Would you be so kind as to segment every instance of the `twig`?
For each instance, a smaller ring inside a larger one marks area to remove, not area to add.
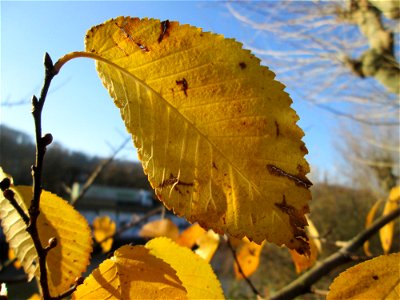
[[[78,201],[84,197],[84,196],[93,184],[94,182],[104,169],[113,161],[115,157],[125,146],[130,140],[132,138],[128,137],[113,153],[108,159],[99,164],[89,177],[84,184],[82,189],[79,194],[75,197],[71,199],[70,204],[73,205]]]
[[[44,59],[45,77],[39,100],[33,95],[32,102],[32,113],[35,125],[36,147],[36,157],[35,164],[32,168],[33,186],[33,197],[29,209],[28,209],[30,222],[26,229],[33,241],[36,251],[38,255],[40,275],[39,281],[44,299],[51,299],[48,282],[46,263],[46,258],[49,251],[57,246],[57,241],[55,238],[51,238],[47,246],[43,247],[38,232],[37,222],[40,212],[40,198],[42,190],[42,178],[43,162],[46,148],[52,141],[52,137],[49,133],[42,137],[41,118],[42,112],[46,97],[52,80],[56,74],[53,67],[53,63],[47,52]]]
[[[229,238],[227,238],[227,244],[231,251],[233,257],[238,268],[238,270],[241,275],[251,289],[253,293],[258,297],[256,298],[262,298],[263,300],[263,297],[259,291],[257,289],[252,282],[244,273],[242,269],[239,261],[237,257],[236,252],[231,243],[230,242]]]
[[[342,264],[352,261],[352,254],[384,226],[396,218],[400,216],[400,207],[388,214],[379,218],[368,228],[361,232],[352,239],[346,245],[314,267],[283,288],[270,298],[270,300],[283,300],[292,299],[298,296],[311,292],[312,285],[324,276]]]

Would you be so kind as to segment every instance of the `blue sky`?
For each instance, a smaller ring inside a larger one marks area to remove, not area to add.
[[[49,1],[35,2],[1,1],[1,92],[0,123],[15,128],[32,135],[34,130],[29,100],[33,94],[38,95],[43,79],[43,55],[47,51],[54,61],[68,52],[82,50],[85,32],[93,26],[120,15],[124,15],[174,20],[200,27],[207,31],[212,31],[244,42],[254,36],[254,32],[249,28],[244,27],[232,17],[222,2],[210,1],[205,2],[195,1],[124,1],[120,2],[92,1],[83,2],[77,1]],[[92,60],[80,59],[69,62],[53,81],[44,110],[43,121],[43,132],[52,132],[55,141],[72,150],[82,151],[88,154],[103,156],[109,155],[113,147],[117,148],[127,135],[118,111],[97,76]],[[310,163],[320,174],[324,172],[334,173],[338,155],[334,153],[331,138],[336,122],[334,116],[311,105],[299,97],[297,91],[291,91],[289,86],[288,91],[293,95],[294,107],[300,117],[299,125],[306,133],[304,140],[310,152],[307,158]],[[120,158],[129,159],[138,159],[132,146],[121,153]],[[4,103],[26,101],[26,104],[8,107]]]

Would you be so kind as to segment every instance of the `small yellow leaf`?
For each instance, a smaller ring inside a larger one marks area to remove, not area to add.
[[[178,245],[186,247],[191,248],[195,245],[197,240],[207,232],[207,231],[202,228],[198,223],[192,225],[183,231],[180,235],[177,241],[176,241]]]
[[[58,295],[64,292],[75,282],[75,278],[81,276],[89,263],[89,259],[92,248],[92,242],[90,230],[85,218],[76,211],[68,202],[53,194],[43,190],[41,195],[40,210],[40,214],[38,220],[38,231],[43,247],[48,246],[49,239],[55,237],[57,241],[57,246],[49,251],[47,258],[47,268],[49,288],[51,295]],[[10,247],[14,250],[16,254],[30,280],[34,276],[39,276],[38,263],[38,257],[32,240],[26,231],[26,225],[12,205],[1,194],[0,199],[0,215],[2,228]],[[28,186],[15,186],[11,187],[15,194],[15,199],[24,211],[28,214],[27,210],[33,197],[32,192],[32,187]]]
[[[315,264],[318,254],[319,251],[314,239],[311,238],[309,241],[310,245],[310,254],[309,256],[303,255],[298,254],[297,252],[293,250],[289,250],[294,264],[296,269],[296,271],[298,274],[308,269]]]
[[[400,258],[400,252],[388,255],[383,255],[359,264],[344,271],[334,280],[330,287],[330,290],[327,297],[327,300],[364,300],[368,299],[379,300],[399,300],[400,284],[400,272],[399,268]]]
[[[142,246],[124,246],[114,251],[114,256],[100,264],[99,268],[95,269],[90,276],[85,279],[82,285],[78,286],[77,290],[73,293],[73,299],[174,299],[186,299],[186,291],[173,268],[162,260],[150,254],[149,250]]]
[[[394,227],[395,221],[392,221],[381,228],[379,234],[380,236],[381,244],[385,254],[389,253],[392,244],[394,231]],[[399,207],[400,203],[400,186],[397,186],[391,190],[388,198],[386,202],[384,207],[383,216],[387,215],[388,214]]]
[[[161,236],[167,237],[173,240],[177,240],[179,236],[179,230],[177,226],[169,219],[166,218],[164,219],[152,221],[144,225],[139,233],[140,236],[150,238],[159,237],[163,237]]]
[[[15,259],[16,258],[14,250],[10,247],[8,253],[8,258],[10,261]],[[19,260],[17,259],[16,259],[13,264],[16,269],[20,269],[22,265],[21,264]]]
[[[35,293],[29,297],[28,300],[41,300],[42,299],[40,295],[37,293]]]
[[[193,251],[208,262],[210,262],[214,254],[218,247],[219,243],[219,235],[211,230],[207,231],[203,229],[200,225],[196,223],[188,228],[182,232],[177,241],[176,241],[178,245],[190,248],[197,246],[197,248]]]
[[[100,247],[101,245],[103,253],[109,252],[111,248],[113,243],[113,238],[111,237],[115,234],[116,230],[116,226],[115,222],[111,220],[112,219],[108,216],[103,216],[99,217],[96,217],[93,222],[92,227],[93,225],[93,232],[94,238],[97,243],[101,242]],[[107,241],[103,239],[108,238]]]
[[[308,201],[312,198],[309,189],[311,183],[306,176],[310,168],[304,157],[308,152],[302,139],[304,133],[296,124],[299,118],[290,106],[292,102],[283,85],[274,79],[275,75],[238,42],[197,28],[171,21],[119,17],[89,29],[85,39],[85,48],[87,52],[97,56],[96,66],[99,76],[120,110],[127,129],[132,135],[139,157],[158,198],[178,215],[218,233],[227,233],[238,238],[246,237],[260,244],[266,239],[279,245],[285,244],[303,254],[309,251],[305,229],[307,222],[304,215],[309,212]]]
[[[210,262],[218,247],[219,243],[219,235],[214,232],[215,231],[209,230],[199,238],[195,243],[199,246],[198,247],[195,251],[195,253],[199,255],[201,257],[208,262]]]
[[[367,215],[365,224],[365,228],[368,228],[372,223],[375,217],[377,211],[380,205],[383,201],[384,200],[380,199],[374,203]],[[363,246],[365,254],[368,256],[372,256],[373,254],[370,252],[369,247],[369,241],[367,240],[364,244]]]
[[[167,238],[157,238],[148,242],[145,247],[151,251],[149,253],[161,259],[168,264],[174,269],[183,286],[186,290],[188,299],[224,299],[223,292],[220,284],[210,265],[206,261],[195,254],[188,248],[179,246],[174,242]]]
[[[260,245],[250,241],[245,237],[242,244],[236,254],[237,259],[242,270],[245,276],[247,277],[253,274],[257,269],[259,265],[260,256],[264,243]],[[243,279],[243,277],[239,270],[236,262],[234,262],[234,268],[236,279]]]
[[[306,216],[308,224],[307,231],[310,238],[311,239],[313,239],[315,245],[319,253],[323,252],[322,251],[322,245],[320,239],[319,233],[316,227],[312,221],[308,216]]]

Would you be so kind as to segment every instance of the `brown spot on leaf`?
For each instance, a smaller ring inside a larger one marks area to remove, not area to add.
[[[169,20],[166,20],[161,22],[161,32],[158,38],[158,43],[161,43],[162,40],[169,35],[169,32],[170,24]]]
[[[280,130],[279,125],[277,121],[275,121],[276,134],[277,138],[280,134]]]
[[[312,184],[306,177],[297,175],[290,174],[272,164],[267,164],[267,169],[271,175],[272,175],[280,177],[285,177],[292,181],[298,186],[308,188],[312,186]]]
[[[188,84],[185,78],[181,79],[183,80],[176,80],[176,84],[182,86],[182,89],[185,95],[185,96],[189,96],[187,94]]]
[[[310,250],[308,242],[308,238],[304,227],[308,225],[307,221],[304,214],[308,212],[308,206],[306,211],[297,209],[293,206],[287,203],[286,200],[285,195],[283,195],[282,203],[274,203],[276,207],[280,209],[281,211],[289,216],[289,222],[292,228],[293,234],[296,241],[301,243],[295,249],[299,254],[303,254],[310,255]]]
[[[158,188],[162,188],[160,189],[170,186],[172,186],[174,190],[175,190],[182,195],[183,194],[181,190],[180,191],[179,186],[192,186],[195,184],[181,181],[175,176],[171,173],[169,178],[164,180],[158,187]],[[158,195],[157,196],[160,198]]]
[[[371,277],[375,280],[378,280],[380,278],[376,275],[374,275]]]
[[[138,47],[144,52],[149,52],[149,49],[143,44],[139,42],[135,42]]]
[[[218,170],[218,168],[215,163],[216,162],[212,162],[212,167],[217,170]]]
[[[241,62],[240,61],[239,66],[242,70],[246,68],[247,66],[245,62]]]
[[[303,142],[300,147],[300,149],[303,153],[308,154],[308,150]]]

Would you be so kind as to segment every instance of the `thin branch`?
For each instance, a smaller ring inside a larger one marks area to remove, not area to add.
[[[51,82],[55,75],[53,63],[47,52],[44,59],[45,77],[39,100],[33,95],[32,102],[32,113],[35,125],[36,147],[36,157],[35,164],[32,168],[33,186],[33,197],[29,209],[28,209],[30,221],[26,229],[33,241],[36,251],[38,255],[40,275],[39,281],[44,299],[51,299],[48,283],[47,275],[46,258],[49,251],[56,246],[57,242],[55,238],[50,239],[49,245],[43,247],[38,232],[37,222],[40,212],[40,198],[42,190],[42,175],[44,156],[46,151],[46,147],[52,142],[52,137],[49,133],[42,137],[41,118],[42,112],[45,101]]]
[[[104,169],[113,161],[115,157],[126,145],[130,140],[131,138],[129,137],[116,149],[110,157],[99,164],[89,177],[84,184],[82,189],[79,194],[75,197],[71,198],[71,202],[70,200],[71,205],[73,205],[78,201],[83,198],[94,182]]]
[[[291,283],[283,288],[270,298],[270,300],[282,300],[293,299],[298,296],[311,292],[313,284],[320,280],[324,276],[339,266],[352,261],[352,254],[384,226],[396,218],[400,216],[400,207],[387,215],[383,216],[378,219],[368,228],[358,234],[343,247],[324,260],[322,262],[303,274]]]
[[[241,275],[251,289],[254,294],[259,298],[264,298],[254,285],[250,279],[245,275],[238,259],[235,250],[230,242],[229,238],[227,238],[227,244],[231,251],[233,257],[238,268],[238,270]]]

